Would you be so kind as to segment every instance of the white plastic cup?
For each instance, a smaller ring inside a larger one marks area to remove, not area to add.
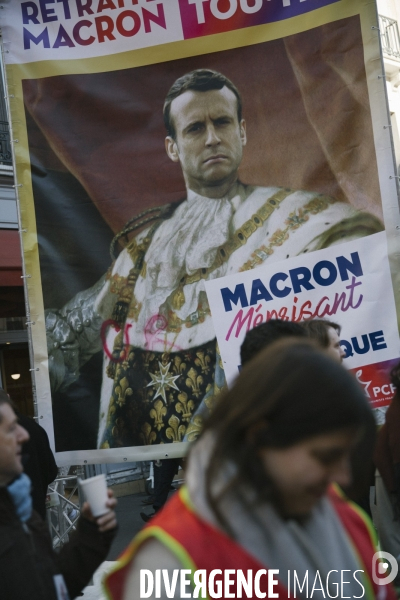
[[[104,473],[100,475],[83,480],[79,478],[79,485],[84,494],[87,501],[89,503],[92,514],[96,518],[105,514],[111,510],[106,505],[108,498],[106,480]]]

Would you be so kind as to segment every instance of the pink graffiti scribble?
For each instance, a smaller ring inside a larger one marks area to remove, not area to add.
[[[122,329],[114,319],[110,319],[103,322],[100,333],[103,347],[104,351],[111,362],[120,363],[127,359],[129,348],[129,329],[133,326],[130,324],[126,324],[124,330],[124,337],[125,345],[119,357],[114,357],[112,353],[109,349],[107,345],[107,335],[108,327],[113,327],[117,333]]]
[[[166,330],[168,322],[166,318],[162,315],[155,315],[148,320],[144,330],[145,340],[146,338],[145,347],[146,350],[153,350],[155,344],[160,343],[166,346],[169,351],[182,351],[182,348],[173,343],[167,342],[164,338],[158,335]],[[120,332],[121,328],[117,321],[110,319],[103,322],[100,333],[104,352],[111,362],[120,363],[127,359],[130,343],[129,329],[132,328],[132,324],[126,324],[124,328],[124,346],[119,357],[115,357],[108,347],[107,342],[107,333],[109,327],[113,327],[117,333]]]
[[[159,337],[158,334],[165,331],[167,327],[168,323],[166,317],[160,314],[158,314],[151,317],[147,322],[144,329],[144,333],[146,341],[145,344],[145,348],[151,351],[156,343],[166,344],[170,352],[171,351],[181,351],[182,349],[174,343],[166,341],[164,337]]]

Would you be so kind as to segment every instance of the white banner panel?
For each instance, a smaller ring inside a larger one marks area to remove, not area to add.
[[[346,351],[345,365],[350,369],[394,359],[399,353],[399,337],[397,329],[393,325],[397,320],[387,252],[386,234],[382,232],[366,238],[356,240],[313,253],[300,256],[245,272],[206,282],[206,288],[214,325],[228,385],[233,382],[240,369],[240,348],[247,331],[264,322],[276,318],[295,322],[323,317],[342,326],[341,345]]]

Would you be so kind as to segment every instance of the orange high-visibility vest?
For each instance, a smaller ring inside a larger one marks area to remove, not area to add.
[[[205,569],[208,575],[213,569],[227,570],[225,569],[241,570],[246,574],[249,568],[254,573],[267,567],[259,562],[242,547],[224,533],[203,520],[196,513],[191,503],[186,487],[183,487],[135,538],[119,558],[117,567],[106,578],[104,584],[108,597],[112,600],[122,600],[125,581],[135,555],[142,544],[148,539],[155,538],[177,557],[183,568],[192,570]],[[346,531],[363,573],[357,574],[365,589],[365,597],[369,600],[396,600],[397,596],[391,585],[379,586],[372,581],[372,558],[376,551],[375,536],[371,523],[362,510],[345,499],[338,488],[332,486],[328,495],[342,524]],[[281,581],[273,587],[273,592],[279,594],[279,600],[291,598],[287,588]],[[260,578],[260,591],[266,593],[268,599],[268,572]],[[231,591],[236,589],[236,585],[232,585]]]

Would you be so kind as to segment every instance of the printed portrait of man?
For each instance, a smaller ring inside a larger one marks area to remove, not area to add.
[[[97,448],[104,449],[193,440],[201,429],[202,420],[226,385],[204,286],[205,281],[363,237],[383,230],[380,214],[380,199],[365,201],[364,189],[345,170],[344,148],[353,147],[358,141],[345,139],[341,150],[335,123],[320,121],[312,98],[304,98],[305,109],[325,153],[323,168],[336,174],[331,189],[325,184],[299,188],[287,185],[290,177],[279,184],[261,185],[259,176],[242,178],[241,168],[251,136],[257,126],[242,100],[242,92],[232,76],[209,66],[210,61],[197,56],[197,66],[172,79],[164,101],[165,151],[172,167],[179,166],[186,190],[180,199],[147,207],[136,217],[132,216],[111,244],[116,259],[104,275],[92,286],[82,290],[57,308],[46,303],[46,326],[48,341],[50,379],[53,392],[66,394],[79,378],[82,367],[98,352],[103,356],[97,438]],[[371,124],[364,99],[357,95],[360,82],[347,80],[347,99],[338,91],[330,111],[330,118],[353,106],[353,118]],[[286,38],[284,48],[302,93],[308,87],[306,53],[300,40]],[[346,158],[350,169],[361,161],[367,162],[373,135],[371,129],[363,134],[370,136],[368,150]],[[65,163],[72,162],[58,148],[56,139],[51,147]],[[280,178],[286,170],[298,168],[294,160],[281,169]],[[271,165],[259,158],[263,170],[268,173]],[[32,108],[32,116],[40,125],[40,118]],[[323,46],[324,31],[320,31],[318,38]],[[356,20],[350,27],[353,34],[358,25]],[[330,34],[338,36],[337,24]],[[376,161],[370,169],[376,174]]]

